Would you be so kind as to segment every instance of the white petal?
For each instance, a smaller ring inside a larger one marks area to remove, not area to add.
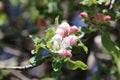
[[[67,38],[64,38],[61,44],[61,48],[65,49],[71,46],[70,45],[69,37],[65,37]]]
[[[62,41],[62,36],[59,34],[57,34],[53,36],[51,40],[52,41],[57,41],[59,43],[63,42]]]
[[[70,26],[67,22],[62,22],[58,27],[64,30],[68,29]]]

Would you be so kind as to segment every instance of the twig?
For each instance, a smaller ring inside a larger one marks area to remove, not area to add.
[[[29,65],[25,65],[27,66],[21,66],[9,67],[0,67],[0,69],[4,69],[4,70],[8,69],[15,70],[24,70],[33,68],[35,66]]]

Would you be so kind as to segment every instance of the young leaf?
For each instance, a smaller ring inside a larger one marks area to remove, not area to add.
[[[46,35],[46,41],[49,41],[53,36],[55,32],[55,28],[53,27],[48,29],[47,28]]]
[[[30,64],[34,66],[37,66],[43,63],[47,58],[47,56],[41,56],[37,55],[37,56],[32,57],[29,61]]]
[[[59,57],[54,57],[52,62],[52,66],[54,71],[57,72],[61,71],[61,68],[63,63],[63,59],[58,56]]]
[[[47,47],[50,48],[52,47],[51,42],[49,40],[46,44]]]
[[[59,24],[59,17],[58,15],[55,19],[55,26],[56,28]]]
[[[41,42],[40,44],[36,44],[34,50],[31,51],[32,54],[37,54],[40,48],[44,48],[45,50],[46,46],[47,45],[45,45]]]
[[[73,70],[80,68],[83,70],[84,70],[88,69],[87,65],[81,61],[73,61],[69,59],[71,58],[67,58],[66,60],[65,58],[65,62],[67,62],[67,68]]]
[[[37,35],[30,35],[29,37],[33,40],[35,44],[39,43],[41,38]]]
[[[40,48],[45,48],[46,44],[45,46],[46,42],[43,38],[38,37],[40,36],[34,35],[30,35],[30,36],[34,42],[35,43],[35,47],[34,50],[31,51],[32,55],[33,54],[39,53],[38,52]]]

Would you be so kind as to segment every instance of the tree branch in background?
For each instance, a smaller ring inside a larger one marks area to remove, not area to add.
[[[25,65],[27,66],[21,66],[9,67],[0,67],[0,69],[7,70],[5,69],[16,70],[21,70],[30,69],[34,67],[35,66],[29,65]]]
[[[105,6],[109,6],[109,9],[112,9],[113,7],[114,2],[115,4],[115,0],[108,0],[108,1],[105,5]]]

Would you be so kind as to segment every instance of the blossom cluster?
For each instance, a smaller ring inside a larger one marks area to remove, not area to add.
[[[105,15],[101,13],[97,13],[99,14],[96,14],[96,16],[91,16],[90,19],[92,21],[95,19],[99,21],[110,21],[111,19],[112,18],[108,15]],[[85,12],[81,12],[80,15],[82,18],[87,18],[88,16],[89,15]]]
[[[108,15],[103,15],[102,13],[98,13],[95,17],[93,15],[90,19],[92,20],[97,19],[95,20],[104,21],[110,21],[111,19],[112,18]]]
[[[76,44],[79,38],[79,37],[75,35],[78,31],[78,27],[76,26],[70,26],[67,22],[63,22],[56,28],[55,35],[51,38],[50,42],[51,46],[50,48],[51,52],[56,53],[57,53],[62,56],[68,57],[72,57],[71,48],[74,44]]]

